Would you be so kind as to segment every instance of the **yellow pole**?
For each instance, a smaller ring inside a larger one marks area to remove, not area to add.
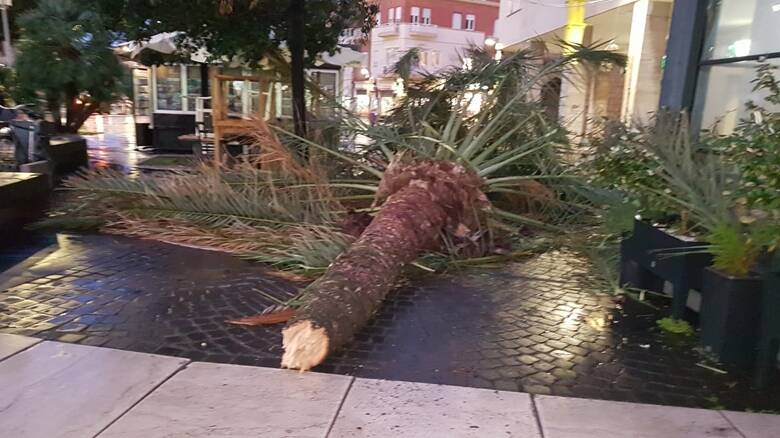
[[[567,22],[564,31],[564,41],[573,45],[582,45],[584,41],[584,36],[586,27],[585,20],[585,0],[567,0]],[[573,50],[569,47],[565,47],[564,52],[570,52]]]

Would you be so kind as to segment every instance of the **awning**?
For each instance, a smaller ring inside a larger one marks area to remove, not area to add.
[[[179,32],[168,32],[154,35],[149,40],[140,42],[132,41],[118,46],[130,59],[138,57],[144,50],[150,50],[165,54],[173,54],[177,52],[176,40],[181,33]],[[203,47],[196,52],[191,54],[190,58],[193,62],[200,63],[206,63],[210,55]]]
[[[356,51],[348,47],[340,47],[340,51],[332,55],[325,53],[321,54],[319,58],[324,63],[341,66],[354,66],[367,65],[368,61],[368,53],[364,53]]]
[[[135,58],[145,50],[151,50],[165,54],[173,54],[177,52],[176,40],[181,33],[179,32],[168,32],[152,36],[148,41],[135,42],[131,42],[123,44],[117,47],[130,58]],[[341,46],[336,54],[331,55],[327,53],[320,54],[317,64],[328,64],[338,66],[352,66],[367,65],[368,59],[368,54],[356,51],[348,47]],[[198,63],[205,63],[210,59],[210,54],[205,48],[201,48],[190,56],[191,61]],[[285,58],[289,58],[285,50]]]

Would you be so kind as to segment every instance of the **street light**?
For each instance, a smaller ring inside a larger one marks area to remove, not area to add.
[[[487,37],[484,42],[485,45],[489,47],[492,47],[496,45],[497,41],[494,37]]]

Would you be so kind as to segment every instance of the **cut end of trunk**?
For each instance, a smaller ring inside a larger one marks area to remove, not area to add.
[[[284,352],[281,365],[283,368],[296,369],[303,371],[307,371],[323,362],[327,354],[329,345],[329,340],[324,328],[314,328],[311,322],[303,320],[295,323],[282,331]]]

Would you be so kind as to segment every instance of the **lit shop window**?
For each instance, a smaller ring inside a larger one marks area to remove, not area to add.
[[[182,89],[181,68],[176,64],[171,66],[158,66],[155,68],[156,90],[156,109],[166,111],[182,111],[183,106],[182,97]]]
[[[695,126],[705,129],[714,128],[718,133],[729,134],[746,114],[745,105],[749,100],[764,105],[765,92],[753,90],[756,67],[763,62],[780,67],[780,3],[776,0],[717,0],[710,3],[708,11],[709,18],[699,69],[696,94],[692,113]]]

